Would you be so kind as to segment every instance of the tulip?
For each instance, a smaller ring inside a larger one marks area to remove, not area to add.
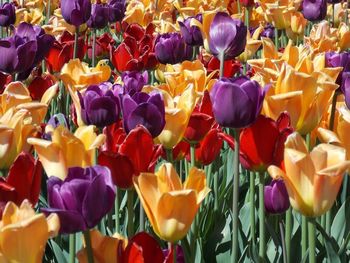
[[[178,22],[180,26],[181,33],[183,37],[186,44],[190,46],[199,46],[203,45],[203,40],[202,35],[200,30],[197,26],[193,25],[191,25],[191,20],[194,19],[202,23],[202,16],[203,15],[199,14],[194,17],[190,17],[186,18],[183,22],[180,21]]]
[[[343,93],[345,92],[345,88],[346,88],[345,84],[348,77],[350,73],[350,53],[346,52],[337,53],[335,52],[327,52],[325,55],[325,62],[327,67],[333,67],[331,68],[337,67],[341,67],[343,68],[341,73],[339,74],[337,79],[336,82],[340,87]]]
[[[104,58],[106,59],[110,57],[110,48],[116,44],[116,42],[113,38],[110,33],[106,32],[106,33],[96,37],[95,54],[96,57]],[[94,43],[90,43],[90,44],[88,47],[88,55],[89,59],[92,59],[92,44]]]
[[[46,61],[49,69],[52,72],[60,72],[64,64],[69,62],[69,60],[73,58],[74,42],[74,36],[69,33],[68,31],[64,31],[62,35],[60,36],[59,41],[55,41],[49,51],[46,57]],[[84,41],[84,37],[78,37],[77,59],[78,57],[81,61],[85,55],[87,48]]]
[[[109,10],[109,21],[110,23],[114,23],[118,21],[122,21],[123,17],[124,17],[126,8],[126,4],[125,0],[108,0]]]
[[[194,167],[190,169],[188,176],[183,185],[173,166],[169,163],[165,163],[160,166],[157,174],[145,173],[141,173],[139,177],[134,177],[134,185],[141,202],[155,233],[162,239],[173,243],[183,238],[187,233],[198,210],[201,203],[210,190],[206,185],[205,172]]]
[[[144,86],[148,83],[148,74],[146,70],[143,74],[137,71],[132,71],[130,72],[123,72],[122,76],[123,85],[125,93],[129,94],[131,96],[135,93],[141,91]]]
[[[154,42],[155,40],[152,34],[154,30],[152,23],[144,29],[140,26],[136,24],[131,24],[125,29],[124,36],[124,40],[112,53],[112,62],[116,69],[121,72],[128,71],[140,71],[144,69],[152,69],[158,64],[154,51]]]
[[[159,36],[156,41],[155,48],[155,54],[158,61],[163,64],[175,64],[180,63],[185,60],[190,60],[192,57],[192,48],[186,44],[182,36],[178,33],[166,33]]]
[[[66,22],[77,27],[87,22],[89,19],[91,15],[91,9],[92,9],[90,0],[61,0],[61,9],[62,15]]]
[[[258,172],[265,172],[269,165],[274,165],[281,166],[283,159],[284,143],[289,134],[293,133],[293,130],[290,125],[290,119],[288,113],[282,113],[276,121],[262,115],[260,115],[254,123],[249,127],[242,130],[240,137],[240,161],[244,168]]]
[[[151,133],[152,137],[157,137],[162,131],[165,125],[165,115],[164,102],[160,93],[152,93],[148,94],[143,92],[138,92],[131,96],[127,94],[123,97],[122,103],[122,107],[124,124],[124,128],[128,134],[128,132],[139,125],[143,126]]]
[[[112,91],[107,88],[109,87],[102,85],[98,86],[96,85],[92,85],[87,88],[83,95],[79,92],[78,93],[80,101],[81,111],[81,116],[84,123],[88,125],[94,125],[98,127],[102,127],[110,125],[117,121],[119,117],[119,101],[117,97],[115,97]]]
[[[326,16],[327,10],[327,0],[304,0],[302,4],[303,14],[306,19],[310,21],[319,21],[323,20]]]
[[[263,31],[262,31],[260,36],[262,37],[269,38],[273,40],[274,40],[275,36],[275,31],[274,27],[270,24],[266,25],[268,26],[265,26]]]
[[[223,78],[215,83],[210,93],[211,100],[213,105],[213,111],[216,121],[221,125],[225,127],[236,128],[242,128],[247,126],[254,122],[260,113],[265,94],[265,93],[257,82],[246,77],[239,77],[230,79]]]
[[[264,187],[264,202],[266,211],[271,214],[281,214],[287,211],[290,206],[290,204],[287,190],[283,180],[273,180],[270,184],[270,185]]]
[[[111,70],[109,66],[107,60],[100,60],[97,65],[97,66],[93,68],[89,68],[88,64],[82,62],[78,59],[73,59],[63,66],[61,70],[61,74],[60,76],[66,87],[70,86],[74,88],[74,90],[81,90],[85,88],[90,85],[97,85],[103,82],[108,81],[111,75]]]
[[[55,129],[53,129],[48,125],[45,130],[47,131],[51,130],[51,141],[35,138],[29,138],[27,143],[33,145],[39,157],[39,159],[42,163],[45,171],[48,176],[54,176],[64,180],[68,173],[68,168],[77,166],[80,167],[87,167],[93,165],[94,161],[95,151],[96,148],[103,144],[105,136],[101,134],[97,136],[94,131],[94,126],[89,126],[79,127],[73,135],[66,127],[61,125]]]
[[[109,15],[109,7],[108,5],[100,4],[93,4],[92,7],[91,11],[91,15],[88,21],[87,22],[87,26],[90,28],[98,29],[102,29],[108,25]]]
[[[305,142],[301,136],[296,132],[289,135],[285,143],[284,158],[285,172],[276,166],[269,166],[268,171],[274,179],[282,177],[286,185],[290,202],[293,208],[297,210],[304,215],[310,217],[315,217],[320,216],[328,211],[332,206],[335,200],[343,180],[343,175],[350,166],[350,161],[346,161],[346,152],[344,148],[328,144],[318,144],[309,154]]]
[[[57,235],[60,224],[59,220],[56,214],[52,214],[47,218],[41,213],[36,215],[29,202],[25,200],[18,208],[14,203],[10,202],[7,204],[4,210],[2,219],[0,222],[0,258],[2,262],[22,262],[33,263],[42,262],[46,245],[48,239]]]
[[[31,82],[28,87],[29,92],[30,92],[31,99],[40,101],[44,96],[47,90],[51,87],[55,85],[56,83],[54,76],[53,76],[49,74],[44,74],[40,76],[36,76]]]
[[[15,24],[16,20],[16,9],[14,4],[5,2],[5,3],[1,5],[0,10],[0,26],[3,27],[7,27],[11,25]]]
[[[6,179],[3,177],[0,178],[0,203],[5,205],[7,202],[11,201],[15,203],[16,205],[20,205],[27,198],[34,207],[38,202],[41,184],[42,166],[38,159],[34,159],[31,154],[25,152],[21,152],[17,157],[9,169],[8,175]],[[0,208],[1,212],[3,211],[3,207]]]
[[[171,149],[182,140],[192,112],[195,106],[196,102],[197,96],[194,89],[191,84],[181,95],[174,100],[168,93],[164,92],[165,96],[164,98],[165,102],[165,125],[163,130],[157,139],[166,149]]]
[[[133,176],[138,176],[142,172],[154,172],[154,168],[161,152],[161,148],[153,143],[153,139],[150,133],[142,126],[133,129],[127,136],[124,132],[122,128],[117,128],[115,124],[105,128],[104,131],[106,135],[106,143],[102,146],[102,150],[99,154],[98,159],[98,163],[101,165],[107,166],[111,171],[113,181],[119,188],[128,189],[133,186],[132,180]]]
[[[222,12],[218,12],[215,16],[213,21],[210,26],[209,37],[209,44],[210,50],[212,54],[220,59],[222,58],[226,60],[228,59],[232,59],[240,55],[244,50],[246,43],[247,28],[241,20],[233,19],[227,14]]]
[[[115,188],[112,181],[111,174],[108,168],[96,165],[91,167],[84,168],[78,167],[69,168],[67,177],[63,180],[57,177],[53,176],[49,178],[47,183],[48,187],[48,199],[49,207],[41,210],[47,214],[56,213],[60,219],[61,224],[60,233],[65,234],[73,233],[83,231],[95,227],[104,216],[110,211],[113,206],[115,197]]]

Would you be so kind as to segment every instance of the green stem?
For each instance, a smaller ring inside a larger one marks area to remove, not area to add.
[[[279,225],[281,238],[282,250],[283,259],[283,263],[287,263],[288,262],[287,259],[286,242],[284,241],[286,241],[284,235],[284,231],[283,220],[280,220]]]
[[[177,252],[176,254],[177,250],[176,252],[176,246],[177,246],[175,242],[174,244],[170,244],[173,248],[173,263],[177,263]]]
[[[167,159],[168,162],[173,163],[173,156],[172,149],[166,149],[166,153]]]
[[[316,232],[315,223],[315,219],[313,218],[308,218],[308,229],[309,247],[309,263],[316,263],[316,245],[315,238]]]
[[[79,35],[79,27],[76,27],[75,34],[74,43],[73,58],[73,59],[77,58],[78,41]]]
[[[328,212],[327,210],[326,217],[326,233],[329,235],[331,231],[331,210],[329,210]]]
[[[118,232],[119,234],[120,228],[119,211],[119,189],[117,186],[116,190],[115,207],[115,232]]]
[[[87,230],[83,231],[84,238],[86,246],[86,250],[87,254],[88,263],[94,263],[93,251],[92,248],[91,241],[90,230]]]
[[[75,261],[76,246],[75,248],[76,241],[76,235],[74,234],[70,234],[69,237],[69,263],[74,263]]]
[[[107,224],[110,231],[113,232],[113,209],[111,209],[111,210],[107,215]]]
[[[286,250],[286,254],[287,262],[290,263],[291,261],[291,256],[290,258],[291,252],[291,243],[292,225],[292,209],[291,207],[287,210],[286,215],[286,225],[285,232],[286,232],[285,236]]]
[[[274,30],[274,38],[276,50],[278,51],[279,47],[278,31],[278,30],[276,27]]]
[[[190,149],[191,163],[191,167],[195,167],[195,146],[192,144],[191,143]]]
[[[246,7],[245,10],[245,24],[248,30],[249,30],[249,26],[250,18],[249,20],[250,16],[250,7]]]
[[[251,242],[255,242],[255,176],[254,172],[250,172],[250,233]]]
[[[332,26],[335,27],[335,4],[332,4]]]
[[[334,126],[334,122],[335,116],[336,106],[338,94],[338,92],[335,92],[333,96],[331,110],[331,112],[329,124],[329,129],[333,131]]]
[[[144,231],[145,219],[144,209],[143,208],[141,202],[140,203],[140,232]]]
[[[49,22],[51,10],[51,0],[48,0],[47,3],[46,17],[45,21],[47,21],[44,23],[48,24]]]
[[[302,257],[303,259],[305,255],[307,250],[307,231],[308,233],[307,226],[307,221],[306,217],[302,215],[302,230],[301,228],[302,234]]]
[[[133,203],[134,205],[133,198],[133,190],[128,190],[127,193],[127,202],[128,220],[127,228],[128,230],[128,237],[130,238],[133,236],[134,232],[133,218],[134,216]]]
[[[349,176],[346,174],[343,179],[342,189],[341,194],[341,201],[342,205],[346,200],[347,196],[347,190],[348,186]]]
[[[259,257],[262,262],[266,261],[265,260],[266,249],[265,232],[265,215],[264,196],[264,173],[260,173],[259,176]]]
[[[214,183],[213,181],[214,195],[214,211],[217,211],[218,209],[219,197],[218,180],[219,173],[213,175],[214,178],[213,179]]]
[[[239,221],[238,215],[238,211],[239,179],[239,133],[240,133],[239,129],[235,129],[237,130],[234,130],[234,141],[235,145],[234,158],[234,162],[233,189],[233,193],[232,214],[233,217],[232,222],[232,262],[238,262],[238,219]]]
[[[224,52],[220,52],[222,53],[219,53],[220,67],[220,78],[222,78],[224,74],[224,60],[225,62],[224,57]]]
[[[95,58],[96,54],[96,30],[94,29],[92,29],[92,67],[95,67],[96,65],[96,56]]]

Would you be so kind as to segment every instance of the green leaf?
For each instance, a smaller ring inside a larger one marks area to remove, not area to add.
[[[333,221],[331,228],[331,235],[337,242],[340,245],[344,237],[344,233],[349,231],[349,227],[350,227],[349,223],[348,223],[350,215],[350,198],[348,198],[343,204],[338,211]]]
[[[60,247],[58,246],[56,242],[53,239],[51,240],[50,241],[54,255],[56,259],[56,262],[65,263],[67,263],[67,259],[64,254]]]

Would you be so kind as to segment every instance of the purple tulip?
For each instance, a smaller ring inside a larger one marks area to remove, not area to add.
[[[186,60],[190,60],[192,57],[192,48],[186,44],[183,37],[178,33],[166,33],[158,36],[155,46],[155,53],[156,57],[160,63],[165,64],[176,64]]]
[[[215,16],[209,30],[209,47],[212,54],[220,59],[220,55],[224,57],[225,60],[232,59],[240,55],[245,49],[246,43],[247,28],[241,20],[232,18],[226,13],[222,12],[218,12]]]
[[[87,22],[87,26],[90,28],[102,29],[108,25],[109,13],[109,7],[108,5],[100,4],[93,4],[92,7],[91,15],[88,21]]]
[[[342,2],[342,0],[328,0],[326,1],[330,4],[336,4]]]
[[[191,26],[190,24],[192,19],[195,19],[202,23],[202,16],[203,15],[199,14],[194,17],[189,17],[182,22],[180,20],[179,22],[181,33],[183,37],[186,44],[192,46],[199,46],[203,45],[203,40],[202,35],[200,29],[196,26]]]
[[[89,19],[91,15],[91,11],[92,7],[91,2],[90,0],[61,0],[61,11],[62,15],[66,22],[77,27],[87,22]]]
[[[151,134],[153,138],[158,136],[162,131],[165,125],[165,109],[164,102],[160,93],[152,93],[148,94],[143,92],[138,92],[131,96],[128,94],[124,95],[122,100],[124,128],[127,133],[139,125],[144,126]]]
[[[109,22],[114,23],[118,21],[122,21],[123,17],[124,19],[126,9],[126,5],[125,0],[110,0],[108,1],[109,9]]]
[[[222,78],[215,83],[210,93],[210,97],[212,102],[213,112],[216,120],[221,126],[233,128],[242,128],[247,126],[254,122],[260,113],[265,95],[265,90],[262,90],[258,82],[251,80],[244,76],[230,79],[226,78]]]
[[[185,263],[185,258],[182,246],[177,244],[176,247],[176,262],[179,263]],[[172,262],[173,259],[171,258],[169,258],[169,256],[173,256],[170,251],[170,249],[164,249],[162,250],[164,257],[165,255],[165,259],[166,258],[164,262]]]
[[[335,52],[326,52],[325,57],[326,67],[341,67],[343,68],[342,72],[338,75],[336,82],[340,87],[340,88],[344,94],[344,88],[345,83],[343,79],[347,78],[350,74],[350,53],[346,52],[337,53]]]
[[[3,27],[7,27],[11,25],[15,24],[16,18],[16,9],[14,3],[5,3],[1,5],[0,10],[0,26]]]
[[[98,127],[102,127],[110,125],[118,121],[119,115],[119,101],[118,99],[110,88],[111,84],[103,83],[99,85],[92,85],[87,88],[83,95],[78,92],[81,108],[81,116],[84,123],[88,125],[94,125]]]
[[[67,178],[63,181],[59,178],[52,176],[47,180],[48,192],[48,199],[49,207],[41,210],[46,214],[55,213],[58,215],[61,224],[60,233],[65,234],[73,233],[83,231],[95,227],[106,214],[110,211],[113,206],[115,197],[115,187],[113,183],[110,171],[107,167],[96,165],[96,166],[84,168],[78,167],[69,168]]]
[[[319,21],[323,20],[326,16],[327,10],[327,0],[303,0],[302,8],[303,10],[303,14],[306,19],[310,21]]]
[[[264,37],[272,39],[274,39],[275,35],[275,29],[273,25],[269,24],[266,26],[265,26],[263,31],[260,35],[260,37]]]
[[[53,127],[54,129],[61,125],[62,125],[68,128],[69,130],[69,124],[67,118],[61,113],[57,113],[59,114],[54,114],[49,120],[47,123],[47,125],[49,125]],[[51,134],[50,132],[48,133],[44,133],[42,136],[43,139],[47,140],[51,140]]]
[[[137,92],[140,92],[144,86],[145,85],[148,83],[148,75],[147,71],[145,71],[142,73],[137,71],[134,71],[130,72],[124,72],[122,75],[122,80],[124,84],[124,90],[126,94],[132,95]]]
[[[279,214],[283,213],[288,209],[290,205],[288,193],[284,183],[283,180],[273,180],[270,185],[264,187],[264,201],[266,211],[271,214]]]

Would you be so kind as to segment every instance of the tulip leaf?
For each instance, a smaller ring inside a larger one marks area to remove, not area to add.
[[[327,262],[330,263],[341,263],[341,261],[334,248],[331,241],[330,242],[328,238],[325,238],[325,244],[327,255]]]
[[[348,198],[343,204],[338,211],[333,221],[331,228],[331,235],[337,242],[339,244],[341,243],[344,237],[345,232],[349,232],[350,224],[348,223],[348,219],[350,216],[350,198]]]
[[[56,242],[54,240],[50,240],[51,244],[54,254],[55,258],[56,258],[56,262],[65,263],[67,263],[67,260],[63,252]]]

